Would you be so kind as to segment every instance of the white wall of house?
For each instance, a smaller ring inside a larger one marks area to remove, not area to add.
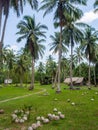
[[[6,85],[7,83],[10,84],[12,83],[12,79],[5,79],[4,82]]]

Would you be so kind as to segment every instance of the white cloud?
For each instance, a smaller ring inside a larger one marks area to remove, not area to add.
[[[41,2],[42,2],[42,0],[38,0]]]
[[[94,11],[92,10],[83,14],[85,15],[79,20],[78,21],[78,22],[91,23],[95,20],[98,19],[98,13],[94,13]]]
[[[14,44],[14,46],[13,44],[10,48],[16,51],[18,51],[18,46]]]

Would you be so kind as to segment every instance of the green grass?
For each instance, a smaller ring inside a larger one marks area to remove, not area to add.
[[[43,86],[39,86],[37,83],[35,86],[35,90],[29,92],[27,88],[20,88],[11,86],[7,87],[0,88],[0,101],[14,97],[26,95],[32,93],[32,96],[27,97],[20,99],[9,101],[5,103],[0,103],[0,108],[3,109],[4,109],[5,113],[1,115],[0,116],[0,130],[4,130],[6,128],[10,128],[10,130],[21,130],[22,127],[26,127],[26,128],[36,121],[36,117],[39,116],[44,116],[46,117],[48,113],[53,113],[53,108],[57,108],[60,111],[65,114],[65,119],[61,119],[58,121],[52,121],[48,124],[43,125],[41,128],[37,128],[40,130],[97,130],[98,128],[98,95],[94,93],[97,92],[98,92],[98,88],[92,88],[92,90],[88,90],[87,88],[83,87],[79,90],[74,90],[64,89],[66,85],[62,85],[62,91],[60,94],[56,94],[55,90],[51,89],[51,85]],[[32,105],[32,108],[30,117],[29,121],[28,121],[21,125],[22,124],[16,124],[11,122],[11,113],[16,109],[24,108],[22,107],[25,105]],[[44,94],[45,92],[38,94],[34,94],[33,96],[33,93],[35,93],[42,90],[42,89],[46,89],[49,94],[48,96],[44,96]],[[76,105],[74,106],[71,105],[72,102],[75,102]],[[93,97],[94,101],[90,101]],[[70,99],[70,102],[67,101],[67,99]],[[57,99],[56,101],[53,99]]]

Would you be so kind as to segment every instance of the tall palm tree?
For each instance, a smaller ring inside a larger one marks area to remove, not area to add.
[[[94,45],[97,47],[94,49],[92,62],[93,64],[94,77],[94,82],[95,88],[97,84],[96,81],[96,65],[98,61],[98,50],[97,52],[98,48],[98,44]]]
[[[49,44],[50,45],[50,51],[53,51],[54,54],[59,53],[60,52],[60,50],[59,50],[60,48],[59,48],[60,46],[59,45],[60,45],[59,41],[60,41],[60,33],[58,32],[55,33],[54,37],[52,34],[50,37],[51,38],[52,42]],[[60,84],[60,81],[59,80],[60,80],[60,71],[61,71],[61,54],[63,54],[63,53],[67,53],[68,50],[67,50],[67,44],[64,43],[64,40],[63,40],[64,38],[62,37],[63,39],[62,40],[61,48],[62,48],[61,53],[59,56],[60,59],[59,60],[60,60],[60,63],[58,63],[58,69],[57,68],[56,77],[55,77],[55,81],[57,80],[57,81],[59,81]],[[60,90],[60,87],[58,83],[58,86],[57,86],[57,92],[60,92],[61,90]],[[60,66],[59,65],[60,64]],[[60,68],[59,67],[60,67]],[[57,79],[58,78],[58,79]]]
[[[90,64],[94,59],[96,54],[95,53],[97,43],[96,43],[98,39],[98,31],[97,31],[93,28],[89,26],[88,26],[85,31],[84,34],[84,38],[82,42],[82,49],[84,50],[86,57],[89,62],[89,66],[88,79],[88,83],[89,89],[91,84],[90,77],[91,77],[90,70]]]
[[[7,21],[9,15],[10,9],[10,8],[14,8],[13,9],[17,14],[18,17],[20,14],[21,13],[23,13],[23,9],[26,3],[29,3],[32,8],[37,9],[38,5],[38,4],[37,0],[0,0],[0,32],[1,30],[1,26],[2,16],[4,15],[5,16],[4,19],[5,17],[2,29],[1,37],[0,42],[0,57],[2,57],[2,50],[3,44],[5,33]],[[2,62],[0,59],[0,64],[2,64]],[[0,67],[1,69],[1,65]]]
[[[57,92],[58,92],[62,91],[60,89],[60,73],[61,63],[62,47],[62,36],[63,24],[67,23],[66,22],[66,18],[67,20],[66,16],[64,19],[64,12],[69,15],[70,14],[73,12],[74,15],[76,13],[75,9],[77,9],[71,4],[81,4],[86,5],[86,0],[73,0],[75,1],[71,0],[66,0],[68,1],[64,0],[43,0],[42,3],[43,4],[41,8],[40,9],[46,10],[44,14],[44,16],[52,11],[54,10],[52,9],[56,9],[55,15],[54,18],[58,18],[55,20],[59,19],[60,33],[59,47],[58,58],[58,83]]]
[[[64,29],[65,37],[65,42],[68,42],[70,46],[71,51],[70,49],[71,54],[71,58],[70,69],[70,78],[71,84],[70,85],[70,89],[73,89],[73,84],[72,79],[73,73],[72,69],[73,61],[73,49],[74,45],[80,43],[80,42],[83,38],[83,34],[78,26],[79,24],[79,23],[77,23],[73,22],[70,18],[69,21],[67,25],[66,25]],[[80,24],[81,25],[81,22]]]
[[[26,39],[27,40],[25,48],[27,49],[25,50],[30,50],[32,58],[32,77],[30,89],[33,89],[34,87],[34,66],[35,60],[39,59],[39,56],[41,56],[42,58],[45,48],[46,47],[39,43],[45,40],[43,39],[40,40],[39,38],[41,37],[45,38],[45,33],[44,29],[48,29],[47,28],[45,25],[41,25],[39,22],[36,26],[35,19],[35,17],[28,16],[24,16],[23,20],[17,25],[17,27],[19,30],[20,31],[16,33],[19,35],[20,35],[18,39],[16,40],[19,42],[21,42],[22,39]]]

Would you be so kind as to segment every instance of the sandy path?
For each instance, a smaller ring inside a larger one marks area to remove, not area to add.
[[[20,96],[8,99],[0,101],[0,103],[2,103],[14,100],[19,99],[21,99],[32,95],[41,93],[46,91],[46,89],[42,90],[42,91],[31,94],[26,95],[22,96]]]

